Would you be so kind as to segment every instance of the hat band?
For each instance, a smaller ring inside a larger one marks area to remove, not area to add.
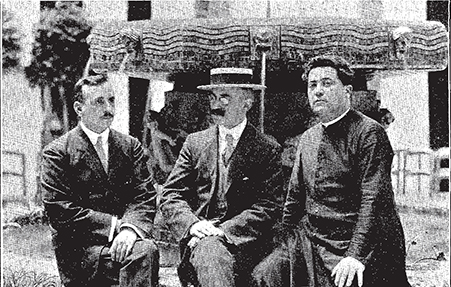
[[[252,76],[248,74],[217,74],[215,75],[211,75],[210,80],[211,80],[211,84],[215,85],[222,84],[252,84],[251,81]]]

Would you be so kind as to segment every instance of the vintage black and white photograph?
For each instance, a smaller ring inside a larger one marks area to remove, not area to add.
[[[449,0],[98,0],[68,1],[2,0],[1,125],[1,286],[10,287],[305,287],[450,287],[449,106]]]

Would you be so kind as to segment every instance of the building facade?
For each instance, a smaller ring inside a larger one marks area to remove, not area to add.
[[[328,1],[306,0],[197,0],[108,1],[88,0],[83,2],[83,8],[94,26],[107,23],[114,25],[125,21],[144,20],[156,21],[161,20],[188,21],[195,18],[216,19],[303,19],[321,19],[337,17],[369,22],[376,21],[401,21],[406,22],[425,21],[428,17],[428,0],[393,1],[389,0],[332,0]],[[430,94],[428,71],[377,71],[363,84],[367,90],[375,90],[380,101],[380,107],[389,109],[396,118],[387,131],[394,149],[398,151],[394,166],[402,166],[406,175],[394,171],[394,184],[398,194],[415,195],[419,203],[424,197],[430,197],[431,150],[429,102]],[[21,202],[24,207],[30,209],[39,204],[37,173],[39,169],[40,140],[43,120],[43,115],[40,100],[40,90],[30,88],[22,73],[2,74],[2,175],[3,202]],[[171,90],[183,90],[183,86],[167,74],[128,74],[116,72],[112,75],[116,87],[117,111],[112,127],[143,139],[143,119],[147,109],[159,111],[164,106],[166,93]],[[33,26],[39,21],[40,2],[36,0],[4,1],[5,8],[14,13],[24,36],[22,43],[23,49],[22,66],[28,65],[30,61]],[[277,90],[278,75],[274,74],[273,87]],[[4,172],[12,171],[13,176]],[[407,157],[404,151],[409,151]],[[292,78],[294,86],[296,80]]]

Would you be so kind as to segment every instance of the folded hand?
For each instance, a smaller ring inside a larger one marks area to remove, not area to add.
[[[109,255],[110,254],[113,261],[121,262],[130,254],[135,243],[137,239],[137,235],[133,229],[129,228],[123,228],[119,233],[114,239],[109,251]]]
[[[358,260],[352,257],[346,257],[341,260],[332,270],[332,277],[336,276],[335,277],[334,282],[336,286],[340,287],[347,286],[351,286],[355,276],[357,274],[358,285],[359,287],[363,286],[363,273],[365,266]]]
[[[192,225],[190,229],[190,235],[200,238],[202,238],[206,236],[224,236],[224,232],[213,224],[213,222],[206,220],[202,220]]]

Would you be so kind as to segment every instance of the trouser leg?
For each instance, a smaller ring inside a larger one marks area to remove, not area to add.
[[[222,238],[214,236],[209,236],[200,240],[191,252],[190,261],[197,276],[198,282],[202,287],[235,287],[234,276],[235,261],[234,257],[228,249],[227,244]]]
[[[257,265],[252,272],[252,276],[254,280],[254,284],[259,287],[290,287],[290,263],[288,251],[286,248],[280,247],[277,248]]]
[[[101,257],[99,263],[97,275],[92,285],[93,286],[106,286],[135,287],[154,287],[158,286],[159,258],[159,254],[157,246],[152,240],[145,239],[136,241],[130,255],[121,263],[111,261],[111,256],[108,254],[109,248],[104,248],[101,252]]]
[[[153,240],[141,240],[136,242],[130,255],[126,259],[119,271],[119,287],[158,287],[159,259],[159,253],[158,248]]]

